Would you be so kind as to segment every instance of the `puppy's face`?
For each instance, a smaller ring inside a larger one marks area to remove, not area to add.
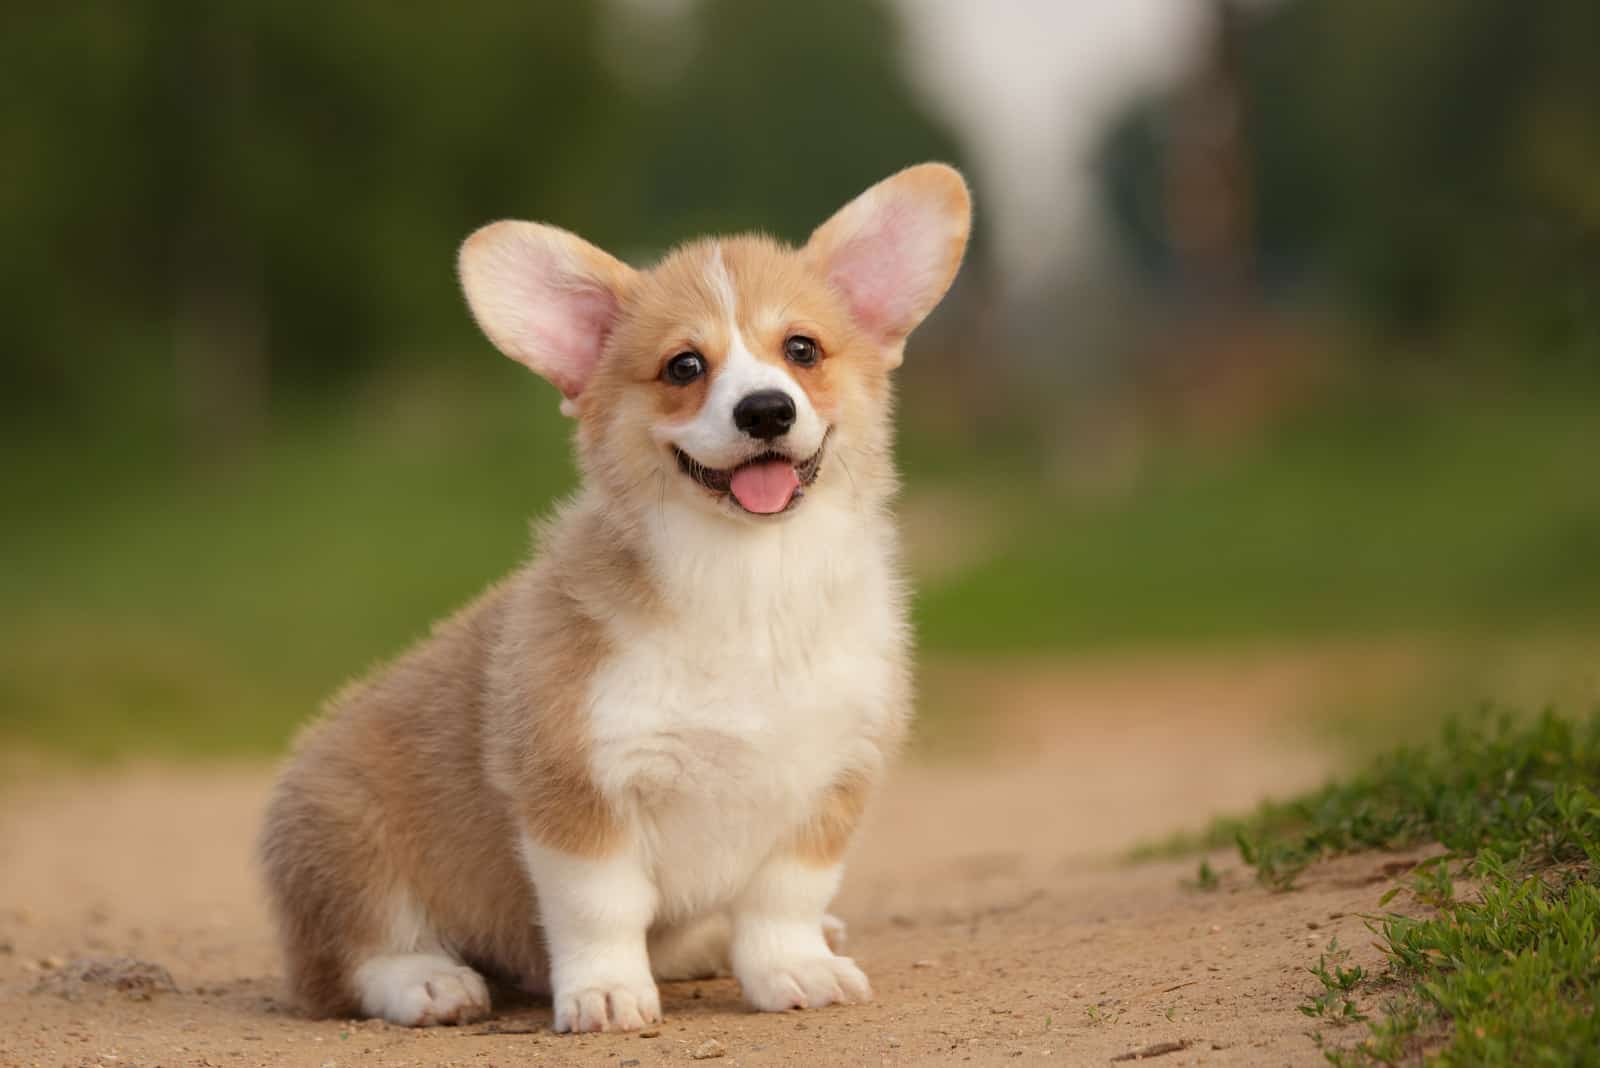
[[[503,351],[537,370],[564,392],[564,409],[579,418],[579,455],[587,477],[604,485],[615,500],[644,506],[677,499],[744,521],[774,521],[804,508],[809,497],[860,492],[887,480],[885,456],[889,435],[889,371],[900,363],[905,337],[949,288],[965,245],[970,209],[964,183],[952,169],[924,164],[877,185],[837,213],[799,250],[757,236],[700,241],[681,248],[647,271],[635,271],[564,231],[528,223],[496,223],[469,237],[460,257],[464,288],[479,324]]]
[[[640,484],[650,493],[687,497],[738,518],[788,516],[838,476],[837,453],[872,436],[888,414],[884,355],[862,335],[841,299],[798,253],[757,237],[692,243],[633,281],[593,378],[578,401],[585,468],[617,489]]]

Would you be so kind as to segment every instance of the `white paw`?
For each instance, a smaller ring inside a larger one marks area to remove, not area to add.
[[[362,964],[354,974],[364,1012],[403,1026],[426,1026],[467,1023],[485,1016],[490,1011],[490,996],[484,980],[475,971],[443,956],[427,954],[407,954],[376,957]]]
[[[659,994],[653,981],[647,976],[639,981],[576,986],[557,993],[554,998],[554,1030],[559,1033],[617,1031],[633,1031],[661,1021]]]
[[[838,956],[819,956],[785,961],[739,976],[746,1002],[761,1011],[778,1012],[794,1009],[817,1008],[836,1003],[858,1003],[870,1000],[872,995],[866,976],[850,958]]]

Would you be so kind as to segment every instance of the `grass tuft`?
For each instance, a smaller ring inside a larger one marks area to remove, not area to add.
[[[1435,745],[1399,750],[1379,759],[1370,770],[1288,804],[1272,806],[1234,828],[1241,854],[1266,884],[1282,890],[1311,860],[1337,853],[1441,843],[1449,852],[1414,868],[1383,902],[1404,891],[1433,912],[1424,918],[1388,913],[1371,923],[1387,959],[1387,975],[1375,977],[1345,966],[1332,946],[1312,970],[1324,987],[1300,1011],[1335,1024],[1363,1019],[1355,995],[1377,981],[1397,988],[1360,1044],[1332,1049],[1316,1034],[1328,1060],[1335,1064],[1556,1065],[1591,1063],[1600,1040],[1600,775],[1600,714],[1579,723],[1549,713],[1522,725],[1505,716],[1491,723],[1452,723]]]
[[[1352,995],[1366,978],[1365,970],[1358,965],[1348,967],[1344,965],[1350,954],[1333,938],[1315,966],[1307,969],[1321,983],[1322,991],[1311,996],[1297,1008],[1301,1013],[1310,1017],[1340,1023],[1363,1021],[1368,1018],[1359,1011]]]
[[[1215,892],[1220,886],[1220,875],[1212,866],[1207,859],[1203,859],[1199,862],[1195,879],[1191,882],[1184,883],[1187,887],[1198,891],[1209,892]]]

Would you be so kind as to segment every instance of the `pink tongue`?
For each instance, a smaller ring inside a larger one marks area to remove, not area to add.
[[[732,474],[730,488],[733,495],[746,510],[760,514],[774,514],[786,508],[799,485],[799,479],[793,463],[781,460],[769,460],[740,467]]]

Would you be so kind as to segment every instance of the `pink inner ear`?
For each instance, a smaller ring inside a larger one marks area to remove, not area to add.
[[[585,387],[601,354],[614,321],[617,304],[612,294],[599,286],[581,286],[562,293],[543,317],[543,341],[550,358],[545,372],[550,381],[568,398],[575,398]]]
[[[614,322],[618,300],[602,280],[587,275],[574,259],[539,236],[513,232],[511,238],[491,247],[480,261],[482,284],[468,288],[480,321],[502,350],[551,382],[569,399],[576,398],[587,385]]]
[[[830,259],[829,277],[848,297],[852,313],[863,327],[884,338],[901,337],[915,327],[939,293],[940,271],[946,257],[947,236],[941,232],[939,215],[930,211],[918,211],[914,202],[890,199],[863,230],[850,238]]]

